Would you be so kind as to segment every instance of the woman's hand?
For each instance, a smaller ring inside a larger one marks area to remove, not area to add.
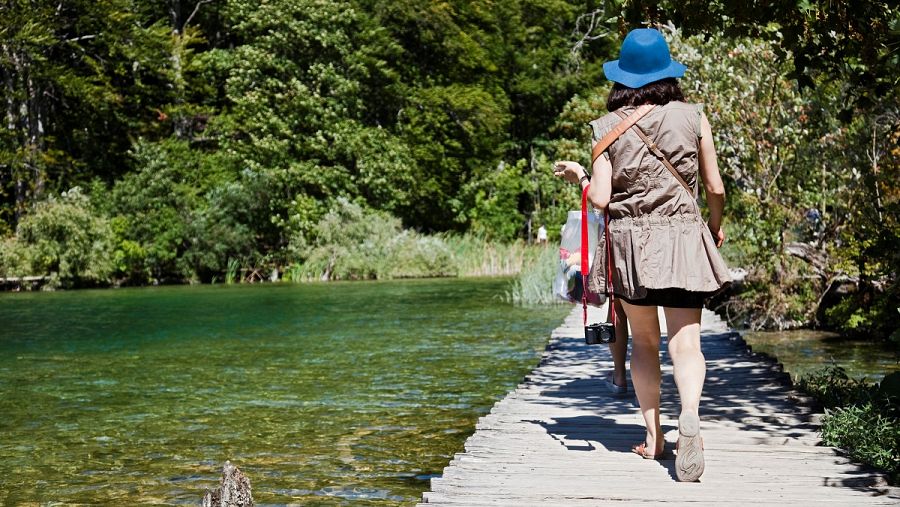
[[[714,229],[710,224],[709,228],[712,235],[716,243],[717,248],[721,247],[725,240],[725,234],[721,227]]]
[[[564,178],[567,182],[578,184],[583,176],[585,176],[585,170],[579,163],[572,161],[557,161],[554,165],[554,174],[555,176]]]

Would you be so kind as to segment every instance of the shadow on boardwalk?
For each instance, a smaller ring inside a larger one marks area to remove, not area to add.
[[[701,431],[704,438],[707,469],[699,484],[676,483],[672,450],[677,436],[678,397],[669,360],[663,351],[663,365],[661,419],[667,443],[667,458],[658,461],[642,459],[629,450],[646,435],[634,396],[618,398],[608,393],[603,378],[612,366],[607,347],[585,346],[580,336],[580,317],[574,313],[556,330],[539,366],[520,385],[478,422],[477,431],[466,441],[466,453],[458,454],[422,499],[429,504],[464,505],[597,505],[622,502],[707,503],[736,502],[740,504],[785,504],[897,505],[900,501],[899,489],[886,486],[881,474],[853,463],[833,449],[821,446],[816,432],[818,416],[808,400],[790,388],[790,379],[773,360],[751,354],[738,334],[725,332],[724,325],[713,316],[704,314],[703,347],[708,369],[701,405]]]

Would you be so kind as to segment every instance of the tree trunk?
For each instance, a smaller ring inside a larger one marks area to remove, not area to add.
[[[13,65],[6,74],[7,100],[7,127],[10,132],[13,145],[11,149],[17,153],[28,149],[26,144],[28,139],[24,125],[28,110],[28,103],[22,99],[28,96],[24,89],[25,75],[26,70],[21,52],[15,47],[3,45],[5,59]],[[11,179],[14,183],[15,202],[14,207],[14,226],[17,224],[26,207],[26,202],[28,188],[25,167],[28,157],[14,156],[10,162],[9,173]]]
[[[4,68],[3,72],[5,92],[5,99],[6,127],[12,138],[16,138],[17,120],[15,94],[15,78],[13,70],[9,68]],[[14,190],[16,198],[13,210],[13,218],[14,222],[11,227],[15,228],[19,219],[19,197],[20,193],[19,180],[16,175],[15,161],[11,158],[4,161],[0,161],[0,166],[3,170],[0,173],[0,188],[5,188],[7,184],[7,177],[10,184],[14,184]],[[0,44],[0,50],[5,61],[9,62],[13,62],[12,49],[6,44]]]
[[[224,466],[219,488],[213,491],[207,491],[202,500],[201,507],[253,507],[254,503],[252,497],[250,480],[236,467],[227,460]]]
[[[10,44],[2,44],[2,51],[4,59],[12,64],[4,73],[4,83],[6,94],[6,128],[11,133],[12,145],[10,149],[19,153],[8,162],[8,171],[10,179],[14,182],[15,201],[14,220],[16,224],[27,207],[28,200],[40,198],[44,189],[44,174],[42,168],[42,156],[46,149],[45,123],[46,119],[46,105],[45,90],[41,83],[34,79],[31,72],[31,60],[25,51]]]
[[[170,58],[172,62],[173,70],[173,84],[176,109],[172,117],[173,127],[175,136],[180,139],[184,139],[186,132],[186,121],[183,110],[181,111],[184,101],[185,87],[183,73],[183,56],[184,37],[182,32],[174,29],[173,34],[172,53]]]
[[[44,181],[40,160],[41,156],[46,150],[44,126],[44,119],[45,99],[42,87],[32,79],[31,72],[27,72],[27,99],[25,103],[27,110],[25,116],[27,122],[28,148],[26,160],[32,173],[32,197],[35,201],[43,195]],[[30,63],[26,57],[25,68]]]

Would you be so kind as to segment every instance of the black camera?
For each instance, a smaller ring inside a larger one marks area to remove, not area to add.
[[[585,326],[585,343],[589,345],[598,344],[605,344],[615,342],[615,326],[611,323],[596,323]]]

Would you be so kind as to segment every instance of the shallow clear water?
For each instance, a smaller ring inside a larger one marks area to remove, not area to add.
[[[877,381],[893,371],[900,371],[900,354],[895,350],[890,349],[879,343],[849,340],[834,333],[806,330],[777,332],[749,332],[743,335],[755,352],[761,352],[774,356],[795,379],[831,364],[838,365],[845,369],[850,376]]]
[[[414,503],[473,430],[475,420],[534,366],[550,332],[569,308],[519,309],[498,300],[508,284],[507,279],[292,285],[177,287],[0,295],[0,503],[47,502],[197,504],[205,488],[216,485],[223,462],[229,458],[250,477],[257,504],[397,505]]]

